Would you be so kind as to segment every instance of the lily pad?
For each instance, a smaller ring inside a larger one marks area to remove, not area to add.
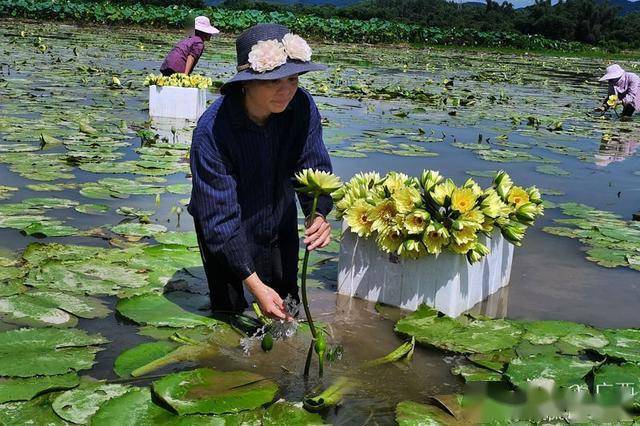
[[[236,371],[222,372],[206,368],[200,368],[195,370],[182,372],[169,375],[153,383],[153,391],[155,395],[172,408],[180,415],[193,414],[215,414],[234,413],[257,408],[273,400],[278,390],[276,383],[259,375],[243,371]]]
[[[625,363],[620,365],[607,365],[603,366],[596,371],[594,379],[594,390],[599,401],[606,404],[618,404],[622,403],[634,410],[640,409],[640,392],[637,391],[640,389],[640,364]]]
[[[182,245],[188,247],[198,247],[197,236],[195,232],[164,232],[166,233],[156,234],[154,238],[160,243],[165,244],[173,244]]]
[[[150,325],[162,327],[191,328],[201,326],[215,327],[219,322],[215,319],[189,312],[183,309],[163,295],[152,295],[150,294],[119,300],[116,306],[117,313],[141,325]]]
[[[56,426],[68,426],[68,423],[57,416],[52,407],[52,402],[58,394],[53,392],[42,395],[26,402],[13,402],[0,405],[0,422],[4,425],[24,425],[33,424],[36,418],[39,425]]]
[[[160,233],[166,232],[168,230],[163,225],[155,224],[131,223],[125,223],[112,227],[111,230],[112,232],[127,236],[142,237],[151,237]]]
[[[63,419],[76,424],[85,424],[98,410],[100,405],[112,398],[120,396],[124,394],[128,391],[129,387],[118,384],[95,384],[91,383],[72,390],[66,391],[53,400],[52,407],[56,414]]]
[[[125,351],[119,355],[114,364],[114,370],[119,377],[129,377],[132,371],[168,354],[177,348],[179,344],[169,341],[159,341],[157,342],[144,343]]]
[[[104,318],[108,316],[111,311],[106,306],[104,302],[99,299],[87,296],[77,295],[62,292],[50,291],[33,291],[28,293],[29,296],[48,302],[57,307],[78,317],[87,319],[100,318]]]
[[[401,401],[396,408],[396,421],[399,426],[432,426],[456,424],[457,423],[455,418],[441,409],[433,405],[422,404],[410,401]]]
[[[24,293],[11,296],[0,299],[0,316],[5,321],[12,323],[37,327],[74,327],[77,323],[77,318],[58,308],[53,304],[45,300]]]
[[[610,343],[606,346],[596,350],[603,355],[631,362],[640,363],[640,329],[608,329],[603,331]]]
[[[565,387],[576,384],[584,386],[584,377],[597,365],[594,362],[581,360],[577,357],[554,355],[536,355],[531,357],[521,358],[517,358],[511,361],[506,371],[506,375],[513,384],[517,386],[524,386],[532,382],[536,383],[553,381],[556,386]]]
[[[106,214],[109,210],[109,207],[103,204],[81,204],[83,205],[75,206],[75,210],[81,213],[96,215]]]
[[[0,376],[32,377],[38,375],[57,375],[90,368],[94,362],[95,354],[101,349],[97,346],[108,341],[98,334],[90,335],[81,330],[73,329],[39,328],[37,329],[23,329],[0,332]]]
[[[451,370],[452,374],[462,376],[466,382],[482,382],[501,381],[503,375],[494,371],[472,365],[462,365],[455,367]]]
[[[64,390],[76,387],[79,383],[79,378],[75,372],[62,375],[44,376],[25,378],[0,378],[0,403],[16,401],[27,401],[44,392],[56,390]]]

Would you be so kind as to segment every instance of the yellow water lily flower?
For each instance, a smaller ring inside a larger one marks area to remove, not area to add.
[[[483,193],[483,191],[479,184],[472,179],[470,177],[465,183],[462,188],[468,188],[472,190],[474,195],[476,198],[480,197]]]
[[[391,231],[380,234],[376,240],[379,248],[383,251],[387,253],[392,253],[397,254],[399,249],[403,242],[403,237],[402,233],[398,230],[391,230]]]
[[[408,213],[412,211],[420,204],[422,200],[422,196],[420,192],[416,189],[412,187],[405,186],[397,189],[392,193],[392,198],[396,204],[397,211],[404,214]]]
[[[419,182],[421,186],[425,191],[429,192],[436,185],[442,182],[443,179],[439,172],[431,170],[423,170],[423,171],[420,177]]]
[[[473,241],[477,239],[477,232],[481,227],[481,223],[476,225],[463,225],[462,229],[458,230],[452,230],[451,233],[453,242],[457,244],[464,244],[470,241]]]
[[[396,224],[395,218],[398,213],[394,202],[390,199],[385,199],[375,206],[371,211],[370,216],[373,220],[372,230],[381,233],[387,232],[390,228]]]
[[[360,172],[353,176],[352,181],[364,186],[370,189],[374,186],[379,184],[382,180],[378,172]]]
[[[613,94],[615,95],[610,95],[607,100],[607,105],[610,107],[616,107],[619,99],[617,95]]]
[[[469,211],[475,207],[476,196],[471,188],[456,188],[451,195],[451,208],[461,213],[464,213]]]
[[[477,241],[477,240],[473,239],[463,243],[457,243],[453,240],[450,245],[449,243],[448,249],[453,252],[459,254],[465,254],[474,247]]]
[[[499,196],[504,200],[506,200],[507,194],[510,190],[513,185],[513,182],[510,177],[506,172],[501,170],[499,171],[494,179],[493,184],[494,187]]]
[[[494,219],[493,219],[489,217],[485,217],[485,219],[482,224],[481,230],[485,233],[488,234],[492,233],[492,232],[494,228]]]
[[[454,182],[450,179],[446,179],[445,181],[439,184],[435,185],[431,191],[431,196],[435,202],[439,204],[440,206],[444,206],[447,198],[452,196],[452,194],[457,188]]]
[[[503,202],[501,198],[493,188],[490,188],[484,191],[484,197],[480,204],[483,214],[487,216],[492,218],[496,218],[500,216],[504,216],[508,215],[510,210],[507,205]]]
[[[423,235],[422,240],[429,254],[438,254],[442,252],[443,248],[447,246],[450,241],[449,237],[449,233],[444,226],[436,222],[431,222]]]
[[[372,231],[373,220],[371,219],[370,214],[373,209],[373,207],[364,200],[359,199],[346,211],[346,219],[347,223],[353,232],[354,232],[360,237],[367,237],[371,235]]]
[[[337,190],[342,186],[342,184],[339,177],[329,172],[311,169],[310,168],[301,171],[295,175],[298,182],[301,186],[298,190],[305,193],[320,195],[328,195]]]
[[[481,224],[485,221],[485,216],[482,211],[478,207],[473,209],[468,211],[469,212],[464,213],[460,216],[458,220],[462,221],[465,223],[472,223]]]
[[[417,209],[406,216],[404,220],[404,229],[410,234],[422,234],[425,230],[429,223],[430,218],[430,214],[425,210]]]
[[[384,180],[384,185],[392,195],[396,191],[406,187],[409,179],[408,175],[401,173],[393,172],[389,172]]]
[[[510,203],[514,204],[516,208],[518,208],[525,204],[529,202],[529,196],[527,192],[522,188],[517,186],[513,186],[509,191],[507,195],[507,199]]]
[[[538,188],[534,186],[532,186],[528,188],[527,187],[526,191],[529,197],[529,200],[534,203],[538,204],[542,203],[542,200],[540,192]]]
[[[403,242],[398,249],[398,253],[400,256],[412,259],[416,259],[425,255],[428,254],[425,245],[420,240],[414,239],[408,239]]]

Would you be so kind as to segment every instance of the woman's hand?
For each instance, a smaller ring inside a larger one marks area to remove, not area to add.
[[[285,310],[284,302],[275,290],[263,283],[255,272],[250,276],[244,280],[244,283],[255,298],[259,306],[262,313],[269,318],[280,319],[290,321],[294,318]]]
[[[331,240],[331,226],[327,220],[322,215],[316,215],[312,221],[308,220],[305,223],[306,229],[304,242],[307,246],[307,250],[311,251],[317,248],[322,248],[327,246]]]

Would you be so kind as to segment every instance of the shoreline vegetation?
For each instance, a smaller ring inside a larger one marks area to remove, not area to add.
[[[366,21],[362,20],[341,18],[324,18],[312,15],[296,14],[289,12],[266,12],[255,10],[233,10],[210,7],[204,8],[191,8],[187,6],[160,6],[149,4],[115,4],[108,1],[91,2],[80,0],[0,0],[0,18],[12,18],[65,21],[81,24],[91,23],[125,25],[130,24],[145,26],[182,28],[196,15],[207,15],[223,33],[237,33],[257,23],[275,22],[287,25],[292,31],[319,40],[330,42],[385,44],[405,43],[418,46],[471,47],[498,49],[515,49],[536,52],[548,50],[562,52],[593,54],[604,53],[602,48],[578,42],[554,40],[536,35],[526,35],[514,32],[498,31],[484,31],[468,28],[441,28],[390,21],[374,18]]]

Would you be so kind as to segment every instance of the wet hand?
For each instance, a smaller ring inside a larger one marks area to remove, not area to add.
[[[245,283],[255,298],[259,306],[262,313],[269,318],[278,319],[289,321],[293,320],[293,319],[284,306],[284,302],[275,290],[260,281],[256,276],[256,280],[246,280]]]
[[[313,221],[307,221],[304,242],[307,246],[307,250],[311,251],[317,248],[322,248],[327,246],[331,240],[331,226],[327,220],[321,215],[316,215]]]

